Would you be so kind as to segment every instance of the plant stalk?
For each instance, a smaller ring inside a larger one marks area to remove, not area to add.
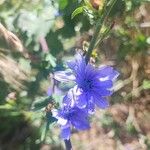
[[[109,7],[107,12],[106,7],[105,5],[103,9],[104,9],[104,15],[101,16],[103,17],[100,17],[96,25],[95,31],[92,39],[89,46],[85,60],[86,60],[86,63],[88,63],[90,59],[90,57],[94,48],[95,48],[95,45],[97,41],[97,39],[99,36],[99,34],[104,23],[106,18],[107,18],[111,11],[113,7],[117,0],[112,0],[111,4],[110,2],[110,7]]]
[[[70,139],[68,140],[64,140],[65,144],[66,150],[72,150],[72,145]]]

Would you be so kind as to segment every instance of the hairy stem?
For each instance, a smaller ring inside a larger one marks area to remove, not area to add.
[[[103,10],[104,8],[103,13],[104,13],[99,19],[96,25],[95,31],[92,39],[90,43],[86,57],[86,62],[87,64],[90,59],[90,57],[94,48],[95,48],[95,43],[96,45],[97,39],[98,37],[102,27],[104,23],[106,18],[107,18],[110,13],[110,12],[112,9],[117,0],[112,0],[110,3],[110,7],[109,7],[107,11],[106,9],[106,5],[107,5],[106,3],[104,7]]]

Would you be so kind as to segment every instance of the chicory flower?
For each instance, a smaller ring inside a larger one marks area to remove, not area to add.
[[[89,113],[94,112],[95,105],[103,109],[109,106],[109,102],[107,101],[106,97],[112,95],[113,91],[112,89],[113,85],[113,83],[118,76],[120,74],[110,66],[102,66],[98,68],[94,67],[91,63],[86,64],[85,59],[82,55],[78,54],[77,54],[75,60],[68,63],[68,67],[72,70],[72,72],[64,71],[65,72],[60,71],[55,73],[55,79],[62,82],[71,82],[71,81],[75,82],[75,86],[69,91],[72,91],[72,97],[71,94],[67,94],[68,100],[74,101],[74,105],[80,109],[85,108],[87,109]]]
[[[90,128],[90,126],[88,120],[88,115],[87,111],[83,109],[79,109],[78,107],[72,107],[74,108],[68,107],[64,107],[61,109],[56,110],[58,109],[56,109],[52,110],[53,118],[54,116],[57,120],[57,122],[61,127],[61,138],[69,140],[68,139],[70,138],[71,134],[71,127],[73,127],[78,130],[85,130]]]

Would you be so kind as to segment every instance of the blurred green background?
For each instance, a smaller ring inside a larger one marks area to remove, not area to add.
[[[57,93],[50,96],[47,95],[47,90],[54,85],[50,77],[54,71],[65,69],[65,61],[73,58],[75,52],[86,48],[90,42],[95,24],[100,15],[104,0],[89,0],[90,7],[81,0],[26,0],[22,1],[16,0],[0,0],[0,150],[30,150],[34,149],[41,150],[57,150],[64,149],[64,144],[59,137],[59,129],[57,125],[51,123],[46,115],[45,108],[52,97],[58,104],[61,103],[62,93],[68,88],[63,85],[59,85],[61,91],[57,90]],[[113,66],[120,72],[120,77],[114,87],[115,93],[110,99],[111,107],[106,110],[98,110],[96,114],[91,121],[91,130],[78,133],[73,133],[72,139],[74,150],[150,150],[150,56],[150,0],[118,0],[111,12],[107,23],[104,29],[110,24],[115,23],[110,33],[98,47],[94,51],[92,56],[97,65],[102,63]],[[84,5],[84,11],[71,19],[71,15],[75,9]]]

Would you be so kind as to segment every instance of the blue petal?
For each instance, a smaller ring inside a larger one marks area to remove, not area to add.
[[[86,63],[84,57],[80,54],[78,53],[76,56],[77,72],[76,73],[80,74],[84,72],[86,67]]]
[[[72,107],[73,107],[75,102],[73,93],[72,89],[70,89],[67,94],[63,99],[63,104],[64,106],[69,108]]]
[[[63,139],[67,139],[68,140],[69,139],[71,134],[70,127],[66,127],[68,128],[62,128],[61,131],[61,138]]]
[[[52,95],[52,88],[50,87],[48,87],[47,91],[47,95],[50,96]]]
[[[76,116],[73,116],[75,117],[71,119],[71,122],[74,127],[78,130],[85,130],[90,128],[89,121],[88,122],[87,118],[82,117],[82,114]]]
[[[72,70],[75,71],[77,69],[76,66],[76,62],[74,61],[69,61],[71,62],[67,62],[68,67]]]
[[[113,70],[113,72],[110,76],[109,74],[109,79],[114,80],[116,80],[119,75],[119,74],[120,73],[115,70]]]
[[[85,108],[87,104],[87,98],[85,94],[80,94],[82,95],[79,95],[77,100],[76,101],[76,106],[79,108]]]
[[[72,125],[78,130],[86,130],[90,128],[89,122],[85,119],[79,120],[79,118],[77,118],[77,119],[72,121]]]
[[[61,82],[65,82],[74,81],[75,80],[75,76],[70,72],[66,71],[58,71],[54,73],[54,79]]]
[[[67,63],[69,68],[74,71],[75,74],[80,74],[85,70],[86,64],[85,60],[83,56],[81,54],[77,53],[75,56],[75,60],[71,61]]]
[[[93,79],[95,75],[95,68],[90,64],[89,63],[86,67],[85,72],[86,78],[91,79]]]
[[[81,76],[82,78],[85,74],[85,68],[86,66],[82,61],[78,66],[77,72],[76,73],[77,77]]]
[[[89,114],[93,114],[95,110],[95,106],[94,102],[90,101],[89,100],[87,107],[88,112]]]
[[[68,96],[67,94],[63,99],[63,105],[66,106],[70,106],[71,104],[71,100]]]
[[[114,83],[110,80],[102,81],[98,80],[100,81],[95,80],[93,83],[94,87],[99,88],[112,88],[113,84]]]
[[[114,71],[113,67],[107,66],[102,66],[104,67],[100,67],[97,74],[98,74],[99,77],[106,77],[106,76],[111,80],[112,80],[116,79],[119,75],[119,74],[115,69]]]
[[[101,97],[102,98],[97,99],[99,98],[95,98],[95,100],[94,100],[96,105],[100,108],[103,109],[107,108],[109,105],[109,103],[106,99]]]
[[[97,88],[93,89],[92,94],[92,95],[96,95],[94,94],[101,96],[99,97],[104,96],[104,97],[107,96],[111,96],[113,93],[113,91],[103,88],[101,88],[95,89]]]

